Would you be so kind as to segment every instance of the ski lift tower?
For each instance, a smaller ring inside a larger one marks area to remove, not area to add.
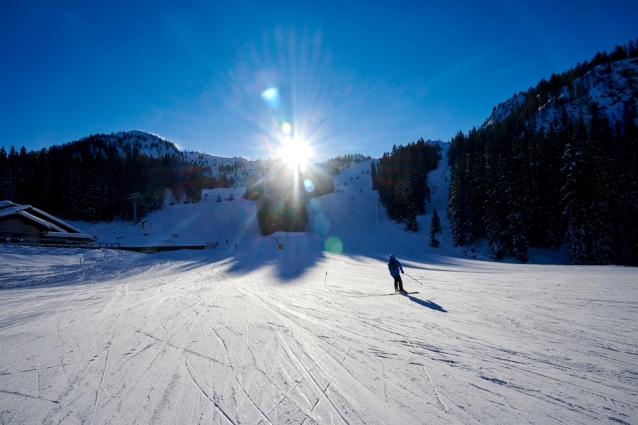
[[[134,204],[134,225],[137,225],[137,221],[136,204],[136,200],[141,196],[140,193],[131,193],[133,194],[129,194],[128,198],[129,200],[133,200]]]

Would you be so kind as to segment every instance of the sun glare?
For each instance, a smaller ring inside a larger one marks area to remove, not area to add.
[[[280,157],[291,167],[295,167],[305,168],[308,163],[311,156],[311,151],[308,143],[304,140],[296,138],[286,138],[282,141],[282,145],[280,149]]]

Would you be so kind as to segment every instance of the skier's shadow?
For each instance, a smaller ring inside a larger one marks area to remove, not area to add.
[[[406,295],[410,300],[420,305],[431,309],[437,311],[445,313],[448,311],[443,308],[443,307],[431,301],[427,300],[422,300],[409,295]]]

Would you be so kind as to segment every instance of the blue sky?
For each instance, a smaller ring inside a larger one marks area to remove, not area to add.
[[[421,138],[447,141],[457,132],[481,125],[496,104],[550,76],[568,69],[602,51],[638,38],[638,2],[634,1],[426,1],[415,2],[335,1],[148,1],[7,1],[3,2],[0,18],[0,146],[32,150],[72,141],[88,135],[138,129],[157,134],[178,144],[182,149],[203,151],[226,156],[265,157],[276,154],[285,121],[291,124],[292,135],[310,142],[317,161],[348,152],[378,157],[396,145]],[[261,93],[274,88],[278,93],[278,104],[267,103]]]

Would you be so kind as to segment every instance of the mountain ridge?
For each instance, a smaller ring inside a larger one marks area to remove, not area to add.
[[[483,126],[473,129],[467,134],[460,132],[452,138],[448,155],[448,164],[453,168],[450,191],[450,219],[455,246],[475,245],[480,238],[487,238],[492,249],[492,257],[498,260],[513,256],[523,262],[528,261],[528,247],[541,247],[555,249],[564,244],[574,264],[611,264],[638,265],[638,232],[635,226],[638,215],[638,49],[633,42],[624,47],[618,46],[611,54],[599,53],[591,60],[559,75],[553,74],[549,81],[542,79],[537,86],[517,94],[495,107]]]
[[[570,123],[576,123],[581,117],[586,122],[590,121],[594,113],[598,113],[598,118],[606,118],[611,123],[622,122],[628,113],[638,126],[638,51],[629,50],[635,56],[599,64],[581,76],[577,76],[579,67],[557,76],[553,75],[550,83],[542,79],[536,87],[518,93],[494,107],[492,112],[480,128],[485,128],[493,126],[509,117],[523,116],[526,121],[535,121],[535,131],[549,131],[552,126],[557,131]]]

